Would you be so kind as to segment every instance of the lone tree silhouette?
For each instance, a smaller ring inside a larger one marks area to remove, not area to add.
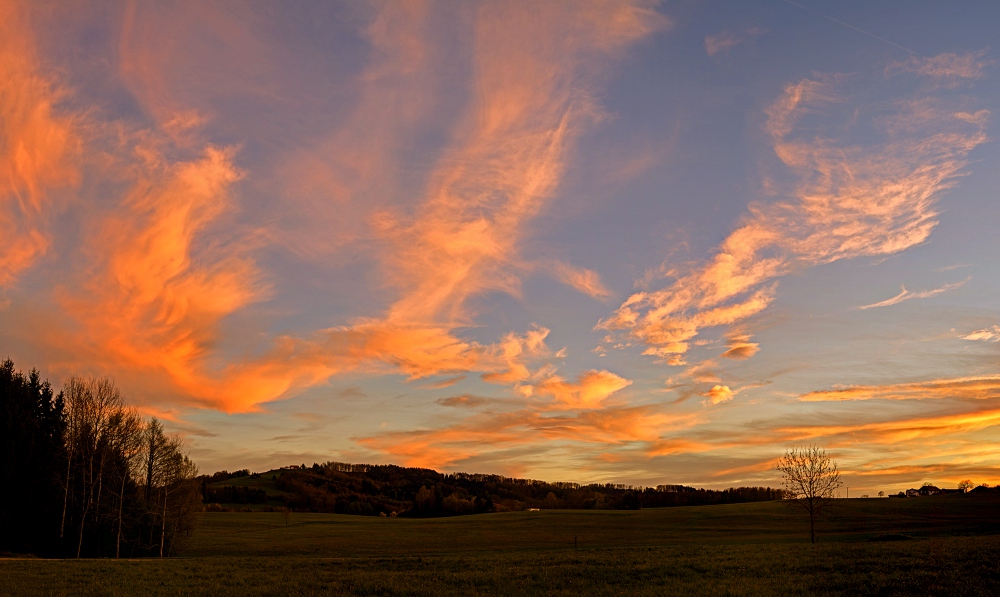
[[[810,521],[810,534],[812,543],[816,543],[815,521],[828,510],[835,492],[842,484],[836,462],[830,459],[824,450],[816,446],[788,449],[783,457],[779,458],[776,469],[782,473],[783,484],[792,499],[790,503],[801,506],[808,512]]]

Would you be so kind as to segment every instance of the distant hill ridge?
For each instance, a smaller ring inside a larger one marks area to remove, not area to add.
[[[264,509],[280,507],[303,511],[379,516],[431,517],[533,509],[628,509],[754,502],[782,499],[784,490],[767,487],[741,487],[718,490],[701,489],[682,485],[659,485],[655,488],[622,484],[550,482],[478,473],[442,473],[429,469],[384,465],[327,462],[306,467],[290,467],[252,474],[246,469],[234,472],[222,471],[202,478],[202,492],[206,504],[257,506]]]

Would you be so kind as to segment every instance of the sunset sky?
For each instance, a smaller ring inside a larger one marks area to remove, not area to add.
[[[202,472],[328,461],[374,462],[565,481],[703,486],[777,484],[774,461],[788,447],[817,444],[837,459],[851,495],[961,481],[1000,483],[1000,146],[994,141],[1000,101],[1000,3],[802,0],[623,2],[27,2],[0,0],[0,356],[39,370],[59,388],[72,375],[111,376],[135,405],[181,435]]]

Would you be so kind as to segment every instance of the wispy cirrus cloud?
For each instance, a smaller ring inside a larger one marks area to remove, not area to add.
[[[72,115],[60,112],[56,106],[67,94],[51,74],[44,71],[37,57],[28,10],[18,2],[0,2],[0,247],[0,288],[12,285],[21,273],[47,252],[52,242],[48,223],[66,200],[54,196],[59,189],[73,186],[79,182],[80,121]]]
[[[979,400],[1000,398],[1000,375],[987,375],[882,385],[861,385],[822,391],[814,391],[799,396],[800,401],[815,402],[853,400],[911,400],[946,399]]]
[[[798,180],[791,189],[792,198],[768,204],[754,203],[741,224],[721,244],[716,255],[704,265],[676,275],[674,282],[663,289],[635,293],[597,327],[622,333],[646,345],[645,353],[671,364],[683,364],[692,340],[707,328],[737,324],[765,310],[776,297],[777,280],[796,269],[851,258],[894,254],[924,242],[937,224],[936,199],[943,190],[951,187],[966,165],[968,153],[987,139],[982,126],[954,116],[955,110],[927,109],[928,102],[889,100],[897,108],[892,116],[877,115],[873,119],[884,136],[879,143],[850,145],[818,132],[817,115],[840,112],[856,127],[868,107],[851,106],[848,89],[858,78],[832,75],[814,77],[787,86],[783,95],[768,108],[764,129],[771,137],[777,157]],[[968,59],[978,64],[983,58],[977,54]],[[932,69],[926,76],[945,76]],[[891,80],[881,82],[893,89],[895,82]],[[808,116],[811,126],[799,128]],[[941,98],[940,102],[965,100]]]
[[[979,79],[984,76],[986,68],[992,65],[995,61],[986,58],[988,49],[984,49],[975,52],[957,53],[945,53],[929,58],[924,58],[913,56],[905,61],[894,62],[886,67],[886,72],[891,73],[895,71],[914,73],[929,77],[950,86],[957,86],[961,81]]]
[[[558,262],[553,265],[554,273],[559,280],[582,293],[599,300],[606,300],[610,298],[612,294],[601,281],[599,274],[595,271],[570,265],[562,262]]]
[[[972,278],[970,277],[963,281],[944,285],[935,289],[923,291],[908,291],[905,286],[901,286],[901,292],[895,296],[880,302],[857,307],[861,310],[895,305],[908,300],[928,298],[940,294],[962,287]]]
[[[485,343],[464,339],[457,331],[475,322],[469,299],[493,292],[520,295],[520,276],[532,268],[519,252],[527,224],[554,199],[570,150],[581,133],[603,116],[593,94],[607,63],[631,43],[670,25],[649,3],[554,5],[486,4],[461,8],[454,21],[469,28],[468,99],[451,126],[451,138],[433,160],[419,201],[398,205],[365,202],[426,110],[432,78],[422,77],[428,55],[454,59],[424,18],[432,5],[419,2],[378,6],[363,32],[373,56],[363,74],[355,112],[325,146],[340,166],[302,170],[320,173],[302,193],[314,198],[318,189],[333,203],[320,209],[366,221],[369,245],[389,289],[385,306],[369,315],[315,332],[280,336],[238,356],[219,352],[222,321],[271,296],[270,278],[255,257],[262,246],[284,242],[274,231],[235,226],[219,234],[241,208],[240,183],[256,174],[240,168],[237,148],[205,142],[215,114],[205,75],[217,71],[229,87],[273,102],[283,78],[265,39],[246,32],[261,30],[253,15],[238,16],[209,7],[194,7],[208,34],[194,39],[198,52],[185,45],[191,18],[182,5],[129,6],[121,25],[119,76],[150,119],[146,122],[116,120],[96,109],[81,145],[100,154],[87,175],[117,183],[92,209],[86,202],[81,253],[86,273],[63,282],[53,295],[80,330],[73,335],[89,369],[116,370],[125,378],[165,381],[186,401],[231,412],[245,411],[349,371],[404,374],[411,379],[479,373],[486,382],[508,385],[541,384],[538,390],[586,401],[598,395],[561,386],[543,361],[552,356],[544,342],[549,330],[538,326]],[[14,132],[6,161],[13,187],[6,191],[2,224],[9,227],[6,275],[9,279],[45,249],[46,188],[74,181],[75,170],[63,164],[77,142],[69,127],[75,114],[55,115],[55,86],[38,74],[24,20],[12,13],[3,26],[11,29],[0,43],[13,87],[0,100],[12,103],[4,127]],[[559,275],[575,287],[597,298],[609,294],[594,271],[566,266]],[[274,75],[263,88],[239,71],[244,59],[256,59]],[[216,40],[225,50],[200,64],[206,40]],[[317,252],[292,242],[292,251]]]

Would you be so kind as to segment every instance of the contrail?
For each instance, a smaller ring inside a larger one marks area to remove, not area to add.
[[[785,2],[807,11],[814,12],[824,18],[849,28],[860,33],[893,46],[916,56],[916,52],[886,39],[837,19],[810,9],[791,0],[782,0]]]

